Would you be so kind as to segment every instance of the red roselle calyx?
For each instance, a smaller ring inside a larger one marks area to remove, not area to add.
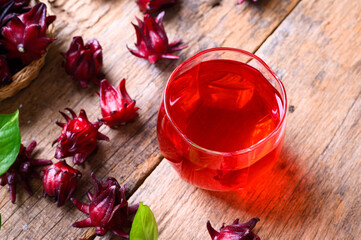
[[[48,196],[55,198],[58,207],[64,205],[67,200],[69,200],[72,194],[75,190],[79,179],[81,176],[81,172],[71,167],[64,160],[43,169],[44,174],[42,178],[44,189],[44,197]]]
[[[73,110],[69,108],[65,108],[72,114],[72,118],[62,112],[60,112],[65,119],[67,123],[61,123],[57,121],[56,124],[63,128],[61,135],[54,143],[57,142],[57,147],[55,155],[55,158],[59,159],[71,156],[73,156],[73,163],[77,165],[81,164],[85,161],[86,157],[96,149],[97,145],[97,140],[102,140],[109,141],[109,138],[98,131],[102,123],[98,121],[92,124],[88,119],[85,110],[81,109],[78,117]]]
[[[11,82],[11,78],[12,78],[7,62],[6,62],[4,57],[0,56],[0,87],[6,85],[10,84]]]
[[[64,58],[63,65],[66,71],[75,81],[79,81],[81,86],[85,89],[90,81],[96,83],[94,84],[99,84],[100,80],[105,76],[101,71],[103,63],[102,47],[96,39],[92,39],[88,41],[84,46],[83,38],[78,36],[73,38],[73,40],[68,51],[62,54]]]
[[[179,0],[138,0],[136,1],[139,7],[140,11],[148,13],[151,13],[157,11],[162,7],[168,5],[172,5],[177,4],[177,1]]]
[[[89,215],[89,217],[79,222],[74,223],[73,226],[81,228],[88,227],[95,227],[97,236],[101,236],[105,235],[107,231],[110,231],[117,235],[125,238],[129,238],[129,233],[134,216],[138,208],[138,205],[128,207],[128,203],[125,197],[126,188],[120,186],[116,179],[110,177],[104,182],[98,181],[93,173],[91,175],[93,183],[93,193],[88,192],[88,197],[90,201],[90,204],[85,204],[80,202],[75,199],[71,199],[76,207],[81,211]]]
[[[105,79],[101,81],[100,88],[100,100],[101,110],[103,118],[100,120],[110,127],[118,127],[130,121],[134,120],[134,118],[138,116],[137,110],[140,108],[135,107],[136,101],[131,99],[125,88],[125,78],[121,81],[117,89],[110,84],[110,82]]]
[[[34,60],[39,59],[46,51],[48,45],[56,39],[52,38],[47,38],[46,33],[47,27],[55,20],[55,16],[46,16],[46,5],[42,3],[39,3],[32,8],[29,12],[16,16],[12,17],[10,21],[2,29],[2,34],[3,38],[0,42],[6,51],[6,55],[8,59],[15,59],[20,58],[23,64],[27,65]]]
[[[212,240],[260,240],[260,238],[255,234],[252,231],[256,224],[259,220],[258,218],[252,218],[251,220],[246,223],[243,224],[239,224],[239,219],[235,220],[232,225],[224,226],[224,223],[220,230],[220,232],[217,232],[211,225],[209,221],[207,223],[207,227],[208,231],[211,236]]]
[[[169,44],[167,35],[164,28],[163,23],[164,12],[162,12],[154,19],[150,14],[146,14],[143,21],[137,18],[138,25],[133,24],[136,32],[137,40],[135,44],[137,50],[127,49],[134,55],[141,58],[148,59],[149,62],[154,63],[161,59],[178,59],[179,57],[170,53],[182,50],[187,47],[187,45],[179,46],[181,39],[176,41]]]
[[[40,178],[40,174],[33,168],[40,166],[48,165],[52,163],[50,160],[40,159],[36,159],[32,158],[32,153],[35,148],[37,144],[36,141],[32,141],[27,147],[21,144],[19,153],[15,161],[12,165],[7,172],[0,176],[0,185],[4,186],[7,184],[9,185],[10,195],[11,201],[14,203],[16,199],[16,185],[20,182],[23,187],[28,193],[30,195],[32,195],[32,191],[29,185],[29,181],[33,178]]]

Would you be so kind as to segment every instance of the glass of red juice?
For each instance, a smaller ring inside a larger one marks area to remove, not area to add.
[[[162,154],[185,181],[198,187],[211,190],[226,191],[242,189],[265,174],[273,165],[279,156],[285,135],[287,102],[285,89],[281,81],[261,59],[253,54],[242,50],[229,48],[216,48],[203,51],[182,63],[173,71],[166,85],[158,115],[157,128],[158,141]]]

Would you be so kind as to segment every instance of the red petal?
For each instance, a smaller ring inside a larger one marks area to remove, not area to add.
[[[64,117],[67,122],[68,122],[72,119],[70,117],[63,112],[59,111],[60,114]]]
[[[89,205],[83,203],[73,198],[71,198],[71,200],[77,209],[84,213],[89,214]]]
[[[98,226],[104,226],[109,220],[112,214],[113,207],[115,202],[115,194],[116,186],[112,186],[106,190],[99,195],[90,205],[90,219],[91,217],[93,223]]]
[[[100,100],[101,108],[103,116],[105,115],[109,115],[111,112],[116,111],[121,107],[121,99],[119,91],[116,90],[110,83],[110,82],[105,79],[101,81],[100,88]]]
[[[81,221],[77,222],[76,222],[71,225],[74,227],[82,228],[89,227],[93,227],[93,225],[90,218],[88,218]]]
[[[163,53],[162,58],[171,59],[179,59],[179,56],[178,56],[171,54],[164,54]]]
[[[110,141],[110,139],[105,135],[99,132],[98,131],[97,139],[100,140]]]
[[[211,225],[210,221],[207,222],[207,227],[208,231],[211,236],[212,239],[215,239],[219,233],[219,232],[216,231]]]
[[[36,141],[32,141],[26,148],[26,152],[29,154],[31,154],[35,148],[37,144],[37,142]]]
[[[126,102],[129,106],[129,104],[132,100],[126,90],[125,85],[126,80],[123,78],[120,83],[117,89],[118,91],[119,92],[120,92],[122,100],[124,100],[121,102]],[[124,105],[123,103],[122,105]]]

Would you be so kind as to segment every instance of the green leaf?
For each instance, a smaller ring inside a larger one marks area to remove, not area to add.
[[[158,240],[158,230],[156,221],[152,212],[148,206],[144,205],[140,202],[139,207],[135,216],[130,233],[130,240]]]
[[[0,115],[0,175],[4,174],[11,166],[15,161],[20,149],[21,140],[19,128],[19,122],[18,118],[19,114],[18,109],[15,113],[6,115]]]

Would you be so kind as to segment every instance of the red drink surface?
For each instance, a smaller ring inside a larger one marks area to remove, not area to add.
[[[165,102],[168,113],[174,124],[166,116],[163,104],[160,109],[158,123],[158,138],[163,155],[171,162],[173,166],[185,180],[202,188],[221,190],[235,189],[245,187],[249,180],[257,176],[273,163],[278,156],[281,148],[279,142],[283,135],[276,139],[277,141],[269,144],[251,156],[237,156],[236,152],[250,147],[268,136],[280,124],[282,101],[279,93],[258,70],[246,64],[230,60],[211,60],[199,63],[171,80],[167,88],[165,96]],[[207,150],[214,151],[219,153],[207,153]],[[183,140],[182,133],[189,141]]]

